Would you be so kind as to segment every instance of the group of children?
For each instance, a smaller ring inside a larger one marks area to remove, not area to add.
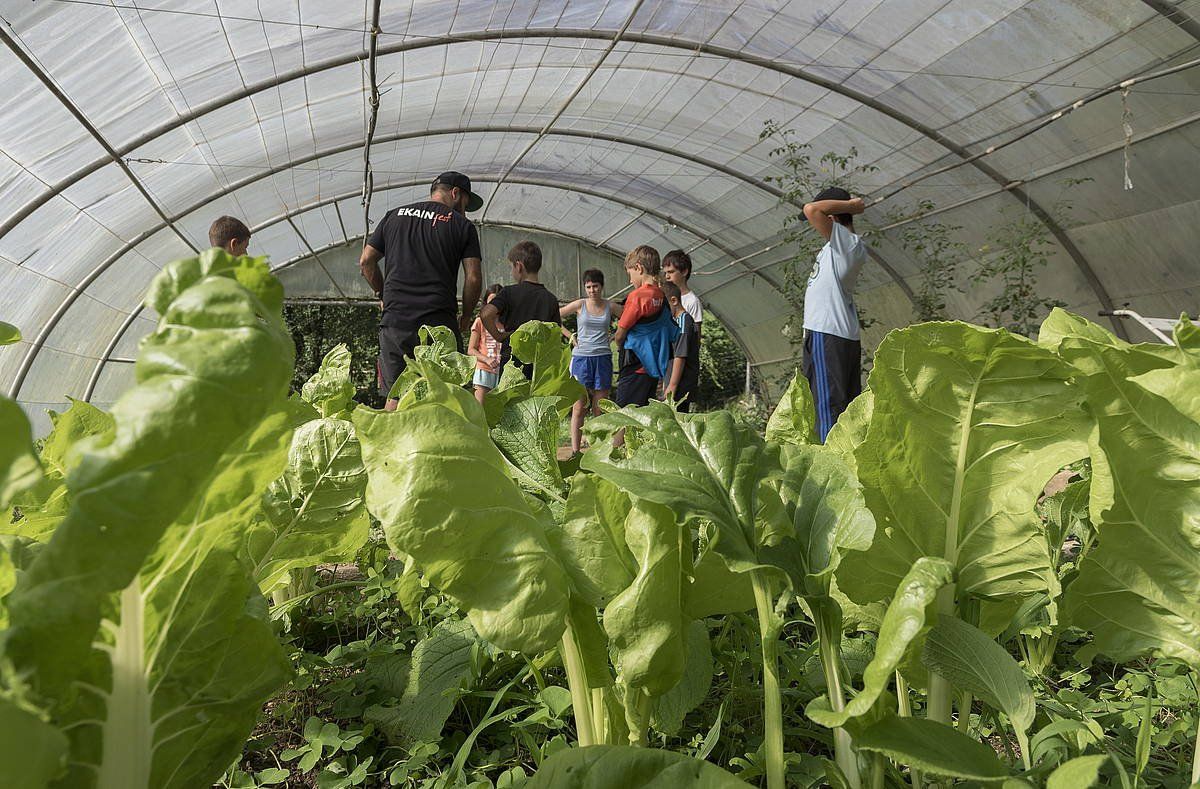
[[[467,353],[475,358],[474,391],[480,403],[497,386],[503,366],[510,358],[509,337],[523,324],[532,320],[560,323],[569,316],[576,316],[576,332],[562,331],[572,346],[571,375],[586,389],[587,395],[574,404],[571,419],[571,452],[581,452],[582,425],[586,414],[599,415],[600,401],[608,398],[613,387],[613,343],[618,357],[615,401],[618,406],[646,405],[653,396],[672,401],[680,412],[689,411],[698,385],[700,366],[699,352],[702,306],[688,286],[693,264],[685,251],[672,249],[663,259],[653,247],[642,245],[630,251],[623,262],[632,289],[622,304],[604,297],[604,273],[592,268],[582,274],[585,297],[560,306],[557,299],[539,280],[543,257],[536,243],[522,240],[507,254],[515,285],[493,285],[486,291],[484,307],[472,326]]]

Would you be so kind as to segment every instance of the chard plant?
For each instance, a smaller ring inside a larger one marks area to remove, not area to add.
[[[409,387],[401,392],[400,407],[393,413],[359,409],[352,415],[363,444],[368,476],[367,507],[379,518],[391,548],[408,555],[433,586],[458,601],[479,635],[498,647],[535,657],[556,650],[566,671],[579,744],[646,744],[646,732],[659,709],[656,701],[673,690],[684,675],[691,623],[708,612],[688,604],[693,568],[692,541],[671,512],[649,500],[634,500],[603,479],[577,473],[556,458],[560,412],[576,395],[558,373],[562,344],[558,336],[534,325],[515,336],[514,349],[534,361],[533,380],[508,386],[503,410],[491,428],[489,414],[464,391],[440,379],[438,367],[414,357]]]
[[[17,504],[21,516],[5,526],[1,537],[0,588],[4,670],[0,721],[7,743],[35,754],[15,776],[6,768],[15,786],[171,787],[211,784],[248,734],[263,700],[287,680],[291,670],[273,630],[262,594],[277,586],[288,571],[352,555],[365,537],[362,464],[345,415],[351,393],[344,349],[335,349],[302,398],[286,398],[292,345],[280,318],[282,290],[261,259],[233,258],[215,250],[166,266],[151,288],[148,304],[161,314],[158,329],[143,342],[138,361],[138,382],[107,414],[81,401],[51,417],[53,428],[36,453],[23,438],[16,461],[6,465],[1,505]],[[8,418],[10,401],[0,401],[0,416]]]
[[[1103,653],[1120,662],[1149,654],[1180,660],[1191,668],[1194,680],[1200,673],[1200,570],[1195,556],[1200,534],[1194,514],[1200,504],[1200,410],[1193,392],[1200,383],[1200,330],[1185,319],[1174,331],[1175,347],[1126,344],[1098,326],[1057,310],[1048,320],[1041,341],[1057,350],[1076,372],[1095,422],[1089,509],[1098,533],[1098,546],[1084,557],[1064,602],[1070,622],[1095,633],[1090,653]],[[1189,776],[1192,783],[1200,782],[1200,730]]]
[[[16,784],[86,787],[181,787],[211,783],[240,747],[263,700],[287,678],[288,666],[265,615],[266,607],[245,565],[221,543],[247,500],[254,502],[282,466],[287,428],[285,401],[292,346],[279,316],[281,291],[261,260],[237,259],[215,251],[167,266],[153,284],[147,303],[161,315],[157,330],[144,341],[138,356],[138,383],[114,404],[111,425],[70,445],[58,470],[67,493],[60,521],[14,558],[23,563],[4,602],[8,627],[3,640],[5,738],[37,756]],[[55,448],[81,419],[59,419]]]

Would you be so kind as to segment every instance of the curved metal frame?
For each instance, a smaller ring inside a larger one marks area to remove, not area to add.
[[[357,142],[307,156],[246,177],[196,202],[173,217],[169,217],[162,223],[140,234],[102,262],[72,289],[39,332],[22,362],[10,390],[10,396],[16,398],[37,354],[62,317],[89,285],[104,271],[129,251],[170,224],[245,186],[310,161],[361,147]],[[712,241],[703,233],[668,216],[632,203],[626,205],[681,228],[690,234],[713,245],[731,258],[736,257],[731,249]],[[581,193],[615,202],[622,202],[612,196],[582,187],[571,187],[557,183],[542,182],[532,184]],[[379,142],[430,136],[430,132],[410,132],[380,138]],[[682,153],[673,155],[704,165],[706,160],[690,158]],[[758,184],[747,176],[734,175],[747,183]],[[613,138],[612,141],[638,146],[636,142]],[[443,134],[462,133],[462,130],[437,130]],[[778,283],[763,276],[774,288],[779,289]],[[588,134],[582,136],[599,139],[598,135]],[[408,185],[417,185],[426,181],[415,181]],[[518,182],[510,177],[509,184]],[[476,178],[482,183],[487,179]],[[575,136],[570,133],[563,136]]]
[[[115,359],[112,353],[132,324],[144,309],[144,305],[140,305],[129,314],[107,346],[102,356],[97,361],[81,399],[90,402],[106,364],[113,362],[129,363],[137,360]],[[560,237],[607,252],[619,259],[623,256],[620,251],[603,242],[597,243],[592,239],[570,233],[525,223],[482,221],[475,224],[482,227],[494,227],[511,228]],[[273,268],[271,272],[278,272],[340,246],[345,246],[362,239],[362,235],[340,241],[336,241],[316,249],[310,248],[310,252],[292,258]],[[729,329],[730,335],[748,360],[751,356],[748,349],[735,330]],[[725,317],[709,303],[704,306],[725,324]],[[350,194],[337,199],[346,199]],[[388,189],[381,186],[380,191]],[[752,363],[753,368],[759,363]],[[304,210],[315,210],[311,207]]]
[[[693,41],[646,33],[631,33],[626,30],[620,39],[625,42],[685,50],[750,64],[804,81],[840,95],[876,111],[931,140],[962,159],[971,156],[966,147],[950,139],[937,130],[870,96],[800,68],[759,56],[701,41]],[[35,204],[42,205],[67,185],[163,134],[221,107],[279,84],[361,60],[361,52],[292,71],[205,104],[141,136],[112,152],[118,156],[89,165],[56,186]],[[378,55],[384,55],[456,43],[514,39],[570,38],[611,40],[614,31],[579,29],[540,28],[515,30],[481,31],[403,42],[379,48]],[[1072,259],[1105,309],[1112,309],[1112,301],[1087,259],[1045,208],[1019,187],[1007,190],[1028,207],[1029,211],[1043,223]],[[981,160],[969,164],[1000,185],[1011,184],[1012,180]],[[31,203],[0,227],[0,236],[38,207]],[[1114,329],[1120,337],[1126,334],[1123,326],[1114,321]]]
[[[1142,0],[1143,3],[1190,35],[1200,42],[1200,22],[1195,19],[1182,9],[1182,3],[1175,5],[1165,0]]]
[[[0,39],[43,86],[80,124],[100,147],[108,153],[111,161],[116,163],[151,207],[179,238],[194,251],[199,251],[168,217],[163,207],[159,205],[147,188],[120,157],[110,143],[82,112],[65,94],[31,57],[24,51],[2,26],[0,26]],[[6,222],[4,227],[8,229],[10,223]],[[0,231],[0,236],[4,235],[6,231]]]

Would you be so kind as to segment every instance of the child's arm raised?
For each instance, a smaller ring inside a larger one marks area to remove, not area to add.
[[[826,240],[830,239],[832,233],[833,217],[840,214],[861,214],[865,209],[865,202],[860,198],[853,198],[849,200],[823,200],[805,204],[803,208],[803,213],[810,223]]]

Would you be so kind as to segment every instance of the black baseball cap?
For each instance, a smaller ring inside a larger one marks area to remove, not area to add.
[[[832,200],[847,201],[852,199],[852,195],[846,190],[837,186],[833,187],[828,187],[822,190],[815,196],[811,202],[817,202],[825,200]],[[807,217],[801,213],[801,218],[807,221]],[[840,216],[851,216],[849,214]]]
[[[461,173],[453,171],[447,171],[438,176],[432,185],[442,184],[458,188],[469,196],[466,212],[474,212],[483,206],[483,198],[472,191],[470,179]]]

